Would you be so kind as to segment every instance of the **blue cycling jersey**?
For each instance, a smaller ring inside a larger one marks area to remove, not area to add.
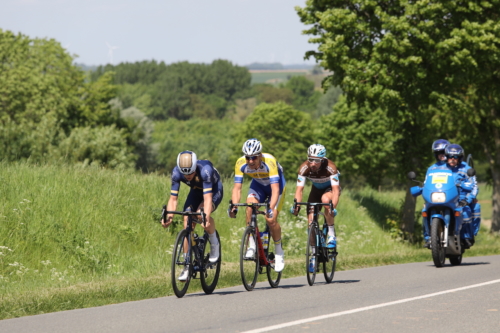
[[[203,194],[214,193],[218,191],[219,187],[221,187],[221,180],[220,176],[218,172],[210,161],[206,160],[198,160],[196,168],[196,174],[193,180],[187,181],[184,175],[182,174],[177,166],[173,169],[171,177],[172,182],[171,191],[171,195],[178,196],[181,181],[188,186],[193,190],[198,190],[203,192]]]

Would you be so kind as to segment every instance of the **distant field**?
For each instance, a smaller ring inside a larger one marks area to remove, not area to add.
[[[292,76],[305,76],[309,80],[315,82],[315,89],[321,89],[321,83],[323,79],[327,74],[322,74],[316,75],[310,74],[310,71],[306,70],[250,70],[252,78],[251,84],[266,83],[276,85],[287,82]]]
[[[277,84],[284,83],[289,80],[293,76],[305,76],[310,72],[306,70],[250,70],[252,78],[251,84],[262,83],[267,83],[277,85]]]

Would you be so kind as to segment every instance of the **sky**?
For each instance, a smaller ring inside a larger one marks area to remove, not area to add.
[[[163,61],[168,64],[181,61],[196,63],[209,63],[217,59],[224,59],[241,66],[256,62],[267,63],[278,62],[284,65],[314,63],[312,59],[307,61],[303,59],[306,51],[316,49],[316,45],[308,43],[309,36],[301,34],[308,27],[301,23],[294,6],[304,7],[306,0],[0,0],[0,29],[22,34],[34,38],[56,39],[72,55],[76,56],[75,62],[90,66],[149,60]]]

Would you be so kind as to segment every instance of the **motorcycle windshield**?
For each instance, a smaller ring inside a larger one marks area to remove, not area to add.
[[[427,204],[438,204],[444,205],[448,204],[453,203],[457,200],[458,196],[458,190],[456,186],[452,171],[448,169],[440,169],[436,170],[432,170],[427,172],[426,178],[423,189],[423,197]]]

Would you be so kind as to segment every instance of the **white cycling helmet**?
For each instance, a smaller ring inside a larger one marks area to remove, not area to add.
[[[184,151],[180,153],[179,154],[177,158],[177,165],[181,173],[185,175],[190,174],[196,171],[197,161],[197,157],[195,153],[191,151]]]
[[[311,157],[326,158],[326,149],[323,145],[319,144],[312,144],[308,149],[308,156]]]
[[[242,148],[244,155],[249,156],[260,154],[262,151],[262,146],[261,142],[254,138],[247,140],[244,144]]]

